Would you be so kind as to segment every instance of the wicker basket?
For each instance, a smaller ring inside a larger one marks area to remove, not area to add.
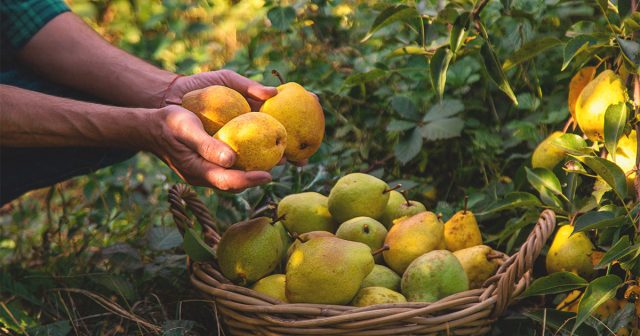
[[[481,289],[470,290],[452,295],[432,303],[385,304],[359,308],[350,306],[311,304],[290,304],[281,302],[247,288],[235,285],[219,272],[215,263],[189,262],[189,273],[192,284],[212,302],[213,307],[232,335],[437,335],[482,335],[489,331],[493,322],[501,315],[514,298],[525,290],[530,281],[530,271],[535,260],[555,228],[555,213],[545,209],[525,242],[511,258],[503,254],[498,256],[503,262],[494,276],[487,280]],[[187,207],[193,213],[202,226],[206,242],[214,246],[220,239],[215,222],[205,206],[191,189],[179,183],[169,191],[169,200],[174,220],[182,233],[193,224],[186,211]]]

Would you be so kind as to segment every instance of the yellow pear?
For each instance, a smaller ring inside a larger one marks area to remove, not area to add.
[[[375,263],[369,247],[363,243],[349,241],[333,237],[317,237],[300,244],[292,253],[286,267],[285,293],[290,303],[298,303],[334,304],[341,305],[349,303],[357,293],[363,280],[371,271]]]
[[[588,66],[579,70],[572,78],[570,82],[569,88],[568,99],[568,108],[574,120],[576,119],[575,110],[576,103],[578,98],[580,94],[584,88],[593,78],[595,74],[596,67],[592,66]]]
[[[362,307],[380,304],[399,303],[406,303],[407,301],[405,297],[401,294],[397,292],[387,288],[383,287],[365,287],[360,290],[352,301],[351,305],[358,307]]]
[[[280,160],[283,156],[287,141],[287,134],[283,125],[275,119],[267,114],[256,112],[250,112],[239,116],[233,119],[223,126],[213,137],[220,140],[230,146],[237,153],[237,157],[233,168],[249,171],[258,170],[267,171],[274,167]]]
[[[630,191],[634,191],[633,187],[636,173],[631,173],[635,168],[637,153],[637,135],[635,131],[632,131],[628,136],[624,135],[619,139],[616,151],[615,161],[610,153],[608,154],[607,159],[616,163],[623,171],[627,176],[627,181]]]
[[[576,120],[581,129],[588,138],[593,141],[604,141],[604,118],[606,110],[610,105],[614,105],[627,100],[627,93],[623,82],[612,70],[605,70],[585,86],[577,99],[575,108]]]
[[[455,251],[454,254],[458,259],[462,265],[464,270],[467,275],[469,282],[469,288],[472,289],[480,288],[486,280],[495,274],[499,266],[499,259],[495,258],[491,258],[492,248],[485,245],[479,245]]]
[[[389,193],[389,199],[383,212],[380,217],[380,221],[388,230],[393,225],[393,221],[399,218],[416,214],[427,210],[424,205],[418,201],[408,200],[403,193],[394,190]]]
[[[413,260],[426,253],[436,249],[443,238],[443,224],[434,213],[426,211],[415,215],[395,222],[389,231],[385,239],[385,244],[389,246],[389,249],[383,252],[383,257],[387,265],[398,274],[403,274],[405,270]]]
[[[551,134],[538,145],[534,151],[531,158],[532,167],[535,168],[541,167],[551,170],[564,159],[565,153],[564,149],[556,144],[554,141],[564,134],[563,132],[557,131]]]
[[[286,278],[284,274],[272,274],[257,281],[251,288],[256,291],[281,301],[284,302],[288,302],[285,293],[285,278]]]
[[[467,210],[467,199],[465,196],[465,201],[464,210],[459,211],[444,224],[444,240],[447,249],[453,252],[466,248],[482,244],[482,236],[475,217],[473,213],[469,210]]]
[[[222,274],[230,280],[241,285],[251,284],[273,271],[278,265],[284,252],[284,248],[280,231],[272,224],[272,220],[266,216],[253,219],[233,224],[225,231],[220,240],[217,250],[217,258]]]
[[[333,233],[326,231],[312,231],[301,234],[297,237],[289,247],[287,251],[287,260],[295,250],[295,249],[299,247],[301,243],[307,242],[309,240],[313,238],[320,237],[336,237]]]
[[[292,161],[302,161],[312,156],[320,146],[324,136],[325,122],[323,110],[316,97],[299,84],[294,82],[288,82],[277,87],[278,93],[277,95],[265,101],[259,111],[269,114],[281,122],[286,128],[288,135],[288,141],[285,153],[286,157]]]
[[[182,99],[182,106],[187,109],[195,113],[201,121],[205,129],[210,135],[214,134],[228,122],[239,115],[250,112],[251,108],[245,98],[238,92],[230,88],[223,86],[214,85],[185,94]]]
[[[548,251],[546,258],[546,268],[548,274],[564,271],[575,273],[584,278],[590,278],[594,273],[591,257],[594,246],[591,241],[584,232],[579,232],[572,235],[574,229],[572,225],[564,225],[559,228]]]

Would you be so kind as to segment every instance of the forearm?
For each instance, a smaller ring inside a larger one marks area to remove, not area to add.
[[[21,60],[52,81],[63,84],[103,99],[110,103],[124,106],[155,107],[164,106],[163,98],[165,91],[176,75],[158,68],[111,45],[101,37],[73,13],[64,13],[53,19],[31,39],[19,54]]]
[[[99,146],[120,147],[134,149],[144,149],[144,131],[149,115],[153,110],[148,109],[115,107],[72,100],[43,94],[10,86],[0,85],[0,145],[5,146],[17,147],[56,146]]]

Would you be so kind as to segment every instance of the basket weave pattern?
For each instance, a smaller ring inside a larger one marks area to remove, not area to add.
[[[294,304],[284,303],[247,288],[235,285],[219,272],[215,263],[191,262],[189,267],[190,279],[193,285],[212,301],[215,310],[222,319],[232,335],[420,335],[482,335],[489,331],[493,322],[501,315],[514,298],[524,291],[530,282],[530,272],[536,259],[555,228],[555,214],[549,210],[544,210],[535,227],[517,253],[509,257],[501,253],[497,256],[502,262],[495,275],[488,279],[481,288],[455,294],[432,303],[385,304],[359,308],[350,306],[311,304]],[[219,242],[220,236],[214,220],[206,207],[189,187],[178,183],[169,192],[170,209],[181,233],[194,225],[187,213],[187,208],[193,213],[203,228],[205,241],[213,246]]]

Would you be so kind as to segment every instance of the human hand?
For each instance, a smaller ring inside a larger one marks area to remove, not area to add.
[[[277,94],[277,89],[274,87],[265,86],[257,82],[240,75],[233,71],[227,69],[201,73],[189,76],[184,76],[178,77],[168,89],[165,95],[165,104],[182,104],[182,98],[186,93],[214,85],[220,85],[228,87],[237,91],[245,97],[250,105],[253,111],[258,111],[265,100],[269,99]]]
[[[235,161],[237,155],[229,146],[207,134],[204,130],[201,122],[195,114],[179,106],[170,105],[150,113],[148,117],[148,123],[144,126],[147,131],[144,147],[160,158],[180,176],[186,182],[193,185],[212,187],[225,191],[238,192],[247,188],[270,182],[272,177],[268,172],[258,171],[247,172],[238,170],[229,169]]]

